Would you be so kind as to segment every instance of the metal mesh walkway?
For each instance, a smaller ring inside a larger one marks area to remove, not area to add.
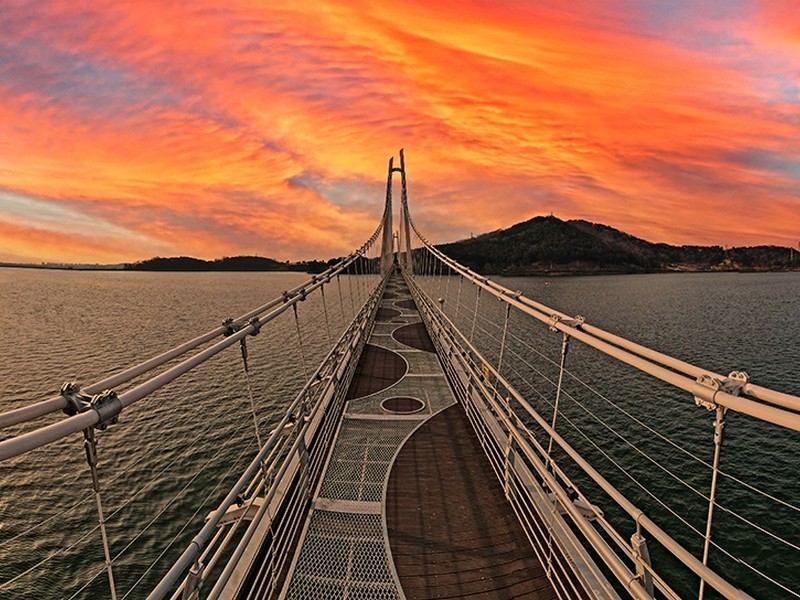
[[[303,543],[303,547],[294,571],[286,597],[290,599],[305,599],[314,600],[344,598],[352,600],[392,600],[401,598],[391,572],[384,539],[382,520],[380,515],[350,513],[316,510],[312,515]]]

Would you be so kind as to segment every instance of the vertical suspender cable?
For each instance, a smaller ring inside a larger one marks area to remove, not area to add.
[[[349,274],[348,278],[349,298],[351,306],[351,318],[355,317],[356,312],[354,300],[353,283],[353,276],[355,275]],[[352,269],[352,264],[351,267]]]
[[[341,324],[343,328],[348,322],[344,310],[344,304],[340,276],[338,273],[336,276],[338,292],[340,302],[339,303],[342,320]]]
[[[97,468],[97,446],[93,426],[84,430],[84,444],[87,461],[91,470],[92,483],[98,515],[99,524],[111,596],[111,600],[116,600],[117,597],[115,587],[112,562],[109,543],[106,530],[106,522],[102,505],[98,473]]]
[[[711,534],[718,476],[718,470],[723,437],[724,426],[725,424],[724,419],[726,408],[717,404],[714,425],[714,451],[711,486],[709,497],[709,501],[705,535],[702,563],[707,566]],[[704,594],[704,587],[705,581],[701,578],[699,588],[698,599],[703,600]]]
[[[442,277],[443,267],[443,263],[437,259],[438,274],[437,291],[437,297],[442,298],[442,287],[443,281]]]
[[[477,317],[479,309],[482,288],[475,286],[477,287],[477,291],[475,303],[475,308],[474,312],[473,319],[469,341],[474,344],[474,335],[476,327],[477,321]]]
[[[258,445],[259,451],[263,448],[262,444],[259,425],[250,378],[248,360],[248,351],[245,338],[240,339],[240,345],[247,392],[253,420],[256,440]]]
[[[554,438],[553,434],[556,424],[564,374],[569,342],[569,337],[566,333],[562,333],[562,338],[559,374],[551,424],[551,430],[547,450],[547,457],[545,467],[552,473],[554,472],[551,455]],[[553,538],[552,525],[548,521],[548,555],[546,571],[549,577],[552,568],[553,554]],[[557,502],[554,500],[551,504],[550,508],[553,520],[557,511]]]
[[[564,373],[569,344],[569,337],[565,332],[562,335],[561,355],[560,359],[559,374],[551,426],[552,430],[555,430],[558,412],[560,398],[562,390],[563,377]],[[551,462],[551,454],[553,443],[553,436],[551,432],[549,439],[547,451],[548,468]]]
[[[426,282],[427,294],[432,295],[431,283],[432,275],[432,271],[433,255],[429,251],[426,261],[426,278],[427,278]]]
[[[326,329],[328,342],[328,346],[331,347],[333,344],[332,338],[326,301],[325,294],[325,287],[324,285],[320,288],[322,299],[324,316],[325,318]]]
[[[363,261],[364,261],[364,257],[362,255],[357,262],[357,268],[359,295],[360,293],[358,305],[360,306],[366,298],[365,290],[366,284],[365,280],[366,270],[366,266]]]
[[[448,304],[451,279],[452,279],[451,270],[448,265],[447,270],[447,282],[445,292],[445,302],[446,306]]]
[[[360,258],[355,261],[353,265],[353,271],[355,279],[356,295],[356,305],[360,305],[363,291],[363,282],[361,278],[360,266]]]
[[[461,297],[464,278],[463,275],[459,275],[459,284],[457,298],[456,306],[455,317],[454,321],[457,328],[459,325],[459,317],[461,301]]]
[[[307,366],[303,341],[299,324],[299,319],[298,315],[297,304],[293,304],[293,309],[295,320],[296,331],[300,350],[302,367],[304,376],[307,381],[308,375]]]
[[[501,344],[498,362],[497,371],[500,374],[502,374],[502,368],[504,357],[508,328],[511,305],[506,303],[506,307],[503,330],[501,341]]]

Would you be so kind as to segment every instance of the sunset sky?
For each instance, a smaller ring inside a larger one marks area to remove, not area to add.
[[[394,0],[234,1],[0,0],[0,261],[126,262],[159,255],[210,258],[250,253],[287,260],[331,257],[349,252],[372,234],[381,213],[388,158],[405,147],[412,216],[430,240],[441,243],[500,228],[543,214],[601,222],[654,242],[736,245],[775,244],[795,247],[800,239],[800,11],[796,1],[694,0]]]

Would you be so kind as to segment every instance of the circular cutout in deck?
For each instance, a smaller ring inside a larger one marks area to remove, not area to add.
[[[416,398],[410,397],[391,397],[382,401],[381,406],[385,411],[393,413],[404,414],[416,413],[424,408],[424,402]]]

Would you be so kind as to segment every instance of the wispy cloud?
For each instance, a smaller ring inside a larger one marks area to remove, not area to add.
[[[734,0],[696,2],[561,2],[405,0],[391,4],[346,0],[269,7],[249,0],[228,3],[147,1],[129,4],[100,0],[83,7],[67,1],[20,2],[5,6],[0,44],[0,189],[1,255],[46,260],[64,256],[66,246],[74,260],[106,261],[107,246],[63,237],[58,244],[30,242],[75,226],[130,241],[115,250],[114,260],[135,260],[155,254],[189,254],[210,258],[225,254],[258,253],[286,260],[347,253],[371,233],[381,211],[387,158],[401,146],[406,148],[415,221],[437,242],[503,227],[541,213],[598,220],[650,239],[681,243],[795,243],[799,226],[800,26],[790,0],[755,5]]]

